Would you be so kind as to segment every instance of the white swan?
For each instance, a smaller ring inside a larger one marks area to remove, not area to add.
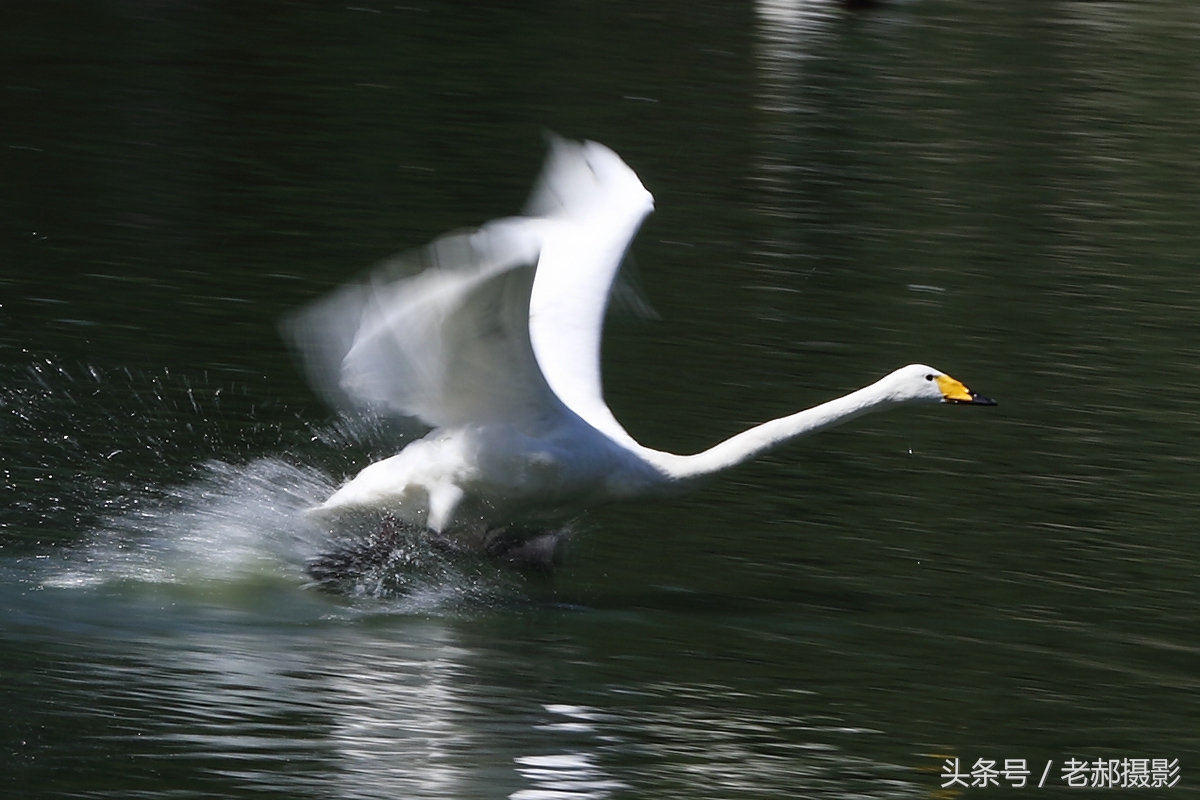
[[[696,455],[678,455],[647,448],[632,438],[613,416],[602,396],[600,362],[602,326],[613,280],[627,248],[654,201],[635,174],[612,150],[591,141],[581,144],[555,139],[525,216],[494,221],[473,232],[450,235],[434,243],[419,256],[424,271],[395,278],[396,269],[384,267],[364,283],[345,288],[296,315],[288,327],[317,388],[335,402],[417,419],[434,430],[393,456],[368,466],[312,512],[321,519],[361,513],[391,516],[441,532],[457,525],[492,525],[560,517],[601,502],[669,492],[757,456],[775,446],[870,411],[912,401],[995,404],[934,368],[910,364],[858,391],[798,413],[761,424]]]

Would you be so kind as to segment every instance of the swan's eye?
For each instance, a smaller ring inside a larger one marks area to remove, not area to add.
[[[928,381],[933,381],[935,377],[933,374],[927,374],[924,378]]]

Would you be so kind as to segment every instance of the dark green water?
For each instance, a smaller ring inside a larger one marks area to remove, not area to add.
[[[560,798],[913,797],[1063,792],[1066,759],[1179,759],[1172,797],[1194,793],[1200,761],[1197,443],[1200,439],[1200,9],[1190,2],[989,4],[916,0],[852,16],[822,4],[272,4],[112,1],[6,5],[0,13],[0,696],[0,787],[16,797]],[[691,452],[754,423],[853,389],[908,361],[931,363],[1001,401],[998,409],[927,408],[871,417],[789,448],[671,503],[608,507],[579,519],[568,565],[549,583],[470,564],[421,564],[378,589],[338,597],[308,587],[301,564],[315,548],[288,521],[385,448],[380,438],[336,422],[309,391],[277,334],[277,319],[393,252],[519,209],[541,160],[544,129],[608,143],[638,172],[658,204],[634,246],[637,278],[661,320],[613,320],[604,351],[608,400],[632,434],[657,447]],[[979,760],[1026,759],[1032,785],[1053,759],[1045,788],[944,788],[941,770],[955,756],[967,772]]]

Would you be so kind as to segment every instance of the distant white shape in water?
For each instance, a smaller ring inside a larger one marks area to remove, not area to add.
[[[293,317],[287,326],[319,391],[342,407],[415,418],[434,430],[393,456],[369,465],[312,511],[325,522],[388,515],[435,530],[559,519],[599,503],[670,493],[759,455],[786,442],[877,409],[915,401],[993,404],[943,373],[924,365],[909,365],[852,394],[754,427],[694,456],[665,453],[640,444],[617,422],[602,396],[600,362],[602,328],[611,287],[629,243],[654,202],[634,172],[611,150],[595,142],[576,143],[554,138],[544,170],[523,217],[508,218],[438,240],[419,256],[422,272],[398,276],[395,265],[386,265],[366,282],[344,288]]]

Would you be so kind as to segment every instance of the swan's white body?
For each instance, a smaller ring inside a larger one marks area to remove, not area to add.
[[[751,458],[783,442],[885,406],[920,400],[991,404],[940,372],[920,364],[904,367],[865,388],[810,409],[760,425],[694,456],[675,455],[642,446],[623,429],[603,400],[600,370],[601,334],[611,286],[628,245],[654,202],[635,174],[614,152],[598,144],[555,141],[525,216],[495,221],[473,232],[448,236],[429,246],[419,274],[392,279],[382,272],[366,283],[341,290],[298,315],[291,329],[317,386],[337,401],[419,420],[434,430],[394,456],[369,465],[313,511],[316,515],[388,514],[441,531],[458,524],[497,524],[562,516],[599,503],[669,491]]]

